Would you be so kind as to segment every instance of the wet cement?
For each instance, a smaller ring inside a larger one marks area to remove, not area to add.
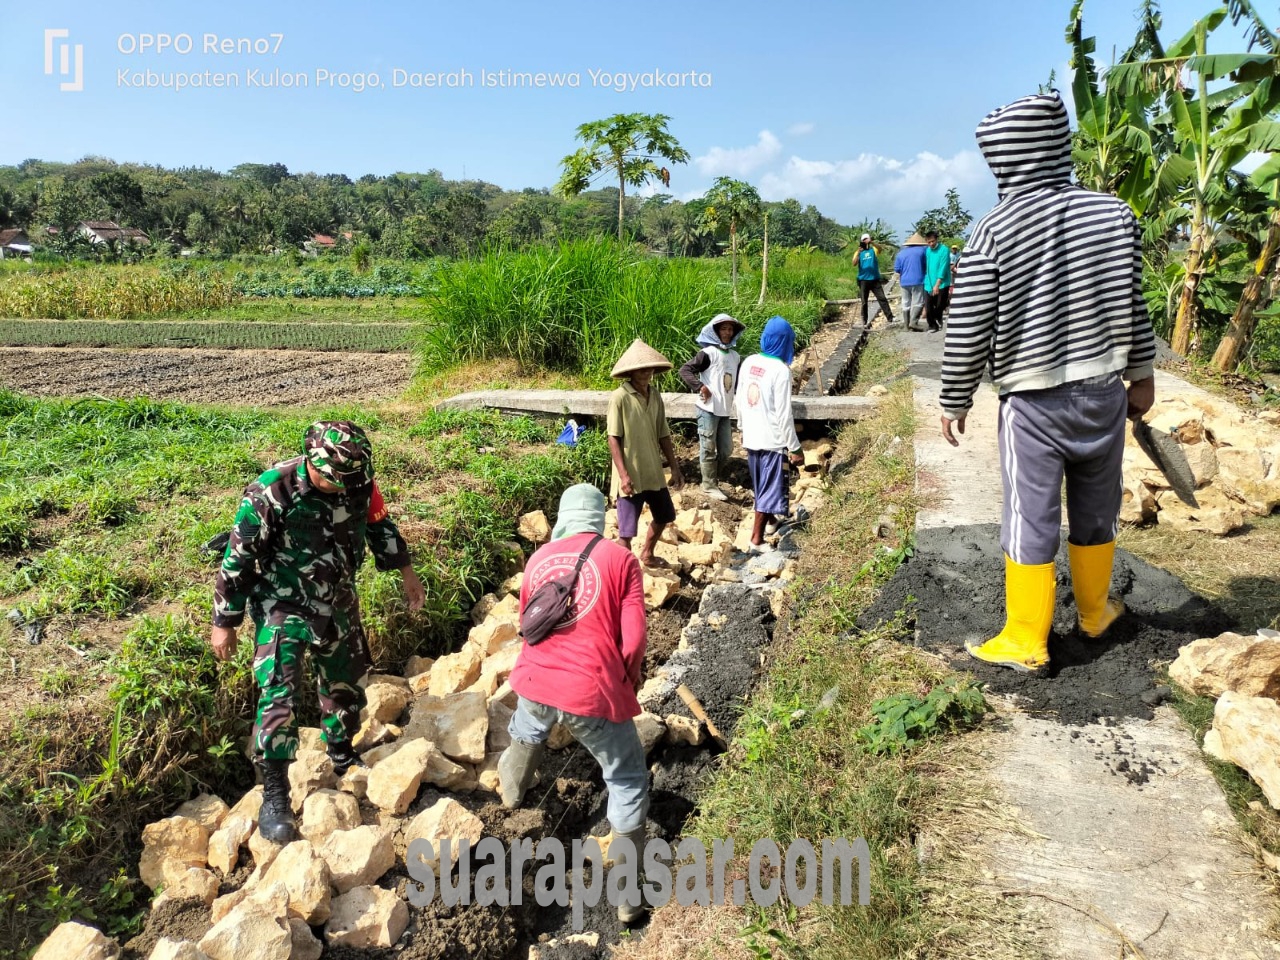
[[[1171,575],[1122,550],[1117,550],[1111,591],[1125,602],[1127,611],[1102,640],[1088,640],[1075,629],[1076,609],[1072,596],[1064,541],[1057,560],[1058,586],[1053,628],[1050,640],[1050,668],[1044,676],[1031,677],[975,660],[964,651],[965,640],[981,641],[999,632],[1004,621],[1004,563],[997,524],[977,524],[960,527],[919,530],[915,556],[900,568],[859,622],[863,630],[890,619],[899,610],[907,610],[919,645],[949,658],[957,668],[971,671],[994,692],[1018,694],[1026,710],[1077,726],[1104,718],[1136,717],[1149,720],[1158,701],[1156,665],[1175,660],[1179,647],[1203,636],[1213,636],[1233,626],[1227,617]]]

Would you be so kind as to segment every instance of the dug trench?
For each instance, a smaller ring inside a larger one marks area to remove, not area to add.
[[[715,580],[703,588],[690,582],[664,607],[650,613],[650,643],[641,705],[657,716],[693,717],[675,689],[679,683],[691,690],[722,735],[729,739],[760,669],[776,623],[767,595],[780,593],[784,582],[759,570],[756,558],[736,551],[714,573]],[[326,947],[324,957],[373,960],[384,958],[528,958],[536,944],[539,959],[605,957],[625,932],[606,898],[586,909],[583,926],[575,927],[570,907],[536,905],[532,869],[524,870],[521,904],[507,907],[468,905],[445,907],[438,897],[425,909],[413,909],[407,930],[393,948]],[[522,838],[556,837],[568,848],[574,840],[606,834],[605,791],[597,764],[583,749],[573,743],[547,752],[536,784],[519,810],[505,810],[493,794],[479,789],[468,794],[425,787],[403,822],[448,796],[481,819],[484,834],[507,843]],[[697,745],[661,740],[649,756],[651,781],[647,836],[676,841],[696,805],[699,788],[713,771],[718,748],[696,720]],[[142,933],[125,945],[125,960],[146,960],[161,937],[198,942],[212,926],[208,904],[199,900],[179,900],[160,905],[149,918]],[[410,880],[402,857],[378,883],[405,898]],[[233,892],[249,880],[250,868],[243,864],[220,883],[219,895]],[[361,812],[364,823],[380,823],[379,810],[364,801]],[[783,537],[777,558],[795,556],[794,537]]]

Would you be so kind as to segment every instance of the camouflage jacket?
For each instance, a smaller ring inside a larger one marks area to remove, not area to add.
[[[389,515],[375,483],[330,494],[319,492],[310,481],[303,456],[277,463],[245,489],[214,590],[213,625],[234,628],[242,623],[247,607],[257,623],[278,623],[295,614],[321,629],[336,609],[358,612],[354,577],[368,546],[379,570],[399,569],[410,561],[407,546]]]

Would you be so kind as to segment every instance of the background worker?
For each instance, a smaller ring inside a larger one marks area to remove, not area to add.
[[[907,330],[914,330],[916,321],[924,310],[926,301],[924,287],[927,241],[916,231],[906,242],[895,258],[894,269],[898,275],[901,294],[900,307]]]
[[[702,329],[695,342],[702,348],[680,368],[679,375],[688,388],[698,394],[696,401],[702,488],[711,499],[728,500],[719,485],[729,461],[733,446],[731,413],[736,380],[741,359],[734,346],[745,328],[743,324],[728,314],[720,313]]]
[[[363,430],[349,421],[319,421],[305,432],[303,455],[275,464],[245,489],[215,585],[211,644],[216,656],[224,661],[236,654],[238,629],[248,609],[257,626],[253,670],[259,693],[253,741],[254,762],[263,778],[264,792],[258,830],[267,841],[284,844],[297,838],[289,797],[288,768],[299,746],[294,701],[306,654],[310,653],[317,680],[323,740],[338,775],[360,760],[352,745],[366,697],[358,682],[368,669],[368,655],[355,587],[355,576],[368,547],[379,570],[401,570],[404,594],[411,610],[423,607],[424,589],[410,562],[408,548],[389,514],[374,480],[371,446]]]
[[[870,234],[865,233],[860,236],[859,248],[852,258],[853,265],[857,268],[857,279],[860,292],[863,326],[869,324],[868,305],[868,297],[873,294],[889,323],[893,323],[893,315],[884,291],[878,259],[878,252],[873,245]]]

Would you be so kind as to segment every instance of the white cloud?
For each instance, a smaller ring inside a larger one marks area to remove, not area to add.
[[[810,134],[816,129],[815,124],[811,122],[799,122],[794,124],[787,129],[787,133],[792,136],[802,136]]]
[[[975,151],[962,151],[948,158],[924,151],[907,160],[866,153],[847,160],[812,160],[792,155],[782,165],[763,174],[757,181],[762,198],[773,201],[791,198],[816,205],[824,213],[844,222],[881,218],[902,230],[929,208],[942,205],[947,188],[957,189],[966,208],[978,216],[995,202],[994,182],[980,154]]]
[[[782,145],[778,138],[768,130],[762,130],[755,145],[737,148],[712,147],[707,153],[694,159],[694,164],[700,173],[710,177],[725,176],[744,179],[782,155]]]

